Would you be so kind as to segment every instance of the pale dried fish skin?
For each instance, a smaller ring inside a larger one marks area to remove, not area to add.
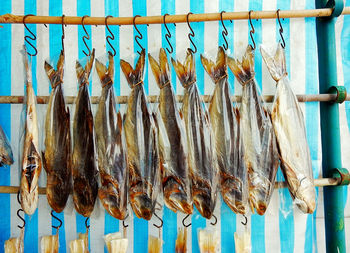
[[[5,133],[4,132],[2,127],[0,125],[0,167],[6,165],[10,165],[14,163],[13,156],[13,154],[10,143]]]

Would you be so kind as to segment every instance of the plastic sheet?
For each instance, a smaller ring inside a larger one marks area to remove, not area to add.
[[[241,114],[241,119],[245,161],[247,166],[249,183],[249,200],[253,213],[255,208],[258,214],[263,215],[267,208],[274,189],[274,185],[279,162],[278,152],[276,139],[269,113],[264,109],[262,100],[257,89],[257,85],[255,80],[254,63],[254,51],[249,44],[241,62],[228,57],[228,64],[230,68],[243,87],[242,95]]]
[[[95,136],[93,122],[93,117],[92,113],[88,87],[89,83],[89,77],[93,64],[95,51],[93,50],[84,68],[78,60],[76,63],[76,68],[77,78],[79,82],[79,90],[76,102],[76,106],[73,125],[73,164],[72,168],[73,180],[73,198],[76,211],[85,217],[89,217],[94,208],[95,202],[98,192],[98,170],[96,160]]]
[[[162,183],[165,203],[168,208],[175,212],[179,210],[184,213],[189,214],[193,212],[191,188],[189,177],[188,150],[187,149],[188,145],[184,123],[180,116],[173,89],[170,82],[170,72],[167,58],[165,50],[162,48],[159,53],[159,64],[149,53],[149,59],[151,67],[157,83],[160,89],[159,101],[159,105],[157,113],[157,121],[159,141],[159,153],[162,176]]]
[[[200,253],[214,253],[218,252],[219,244],[219,238],[218,231],[214,230],[206,229],[199,229],[198,234],[198,241],[199,245]]]
[[[102,90],[98,107],[95,118],[96,139],[98,155],[98,161],[101,184],[98,193],[99,198],[104,207],[110,215],[123,221],[127,215],[127,201],[128,179],[128,173],[126,161],[126,153],[123,135],[122,118],[121,113],[117,112],[113,86],[114,72],[114,62],[113,55],[108,54],[109,64],[108,68],[98,60],[96,60],[96,69],[102,86]]]
[[[221,194],[226,204],[236,213],[246,214],[248,207],[248,182],[247,171],[244,160],[239,110],[231,103],[229,88],[227,70],[227,57],[222,47],[219,47],[215,63],[201,55],[201,60],[204,68],[211,78],[215,85],[215,90],[209,108],[210,119],[215,139],[215,147],[220,175]]]
[[[122,70],[131,89],[132,89],[128,99],[126,115],[124,125],[127,147],[127,154],[129,174],[129,197],[132,208],[137,217],[150,220],[154,212],[156,202],[160,187],[160,173],[158,151],[158,139],[156,125],[154,121],[154,116],[149,112],[147,98],[143,86],[143,79],[145,60],[145,52],[143,49],[134,70],[128,62],[121,60],[120,62]]]
[[[0,127],[0,167],[5,165],[9,165],[13,164],[14,160],[13,159],[13,153],[8,139],[1,126]]]
[[[192,195],[194,203],[196,207],[203,217],[209,219],[211,218],[216,205],[218,185],[218,173],[215,153],[213,149],[214,143],[214,139],[212,135],[212,131],[206,109],[202,101],[196,84],[195,63],[192,53],[188,50],[184,64],[172,59],[172,63],[175,69],[177,75],[183,87],[185,88],[182,109],[182,113],[185,123],[188,142],[188,147],[190,170],[190,177],[192,180]]]
[[[36,97],[33,89],[32,82],[31,62],[29,61],[25,47],[23,53],[24,59],[26,87],[25,97],[22,112],[23,120],[22,124],[24,128],[23,134],[21,138],[23,143],[22,151],[20,156],[22,161],[21,168],[20,193],[22,208],[26,214],[30,215],[34,213],[38,205],[38,182],[41,171],[42,164],[39,147],[38,124],[36,106]]]
[[[20,237],[13,238],[9,238],[11,239],[5,241],[4,246],[4,252],[7,253],[23,253],[24,251],[24,228],[22,228],[20,233]]]
[[[45,151],[42,155],[44,168],[47,173],[47,178],[46,193],[49,204],[54,211],[58,213],[62,211],[65,207],[72,188],[72,179],[71,167],[72,163],[71,150],[70,119],[70,115],[69,108],[66,106],[62,88],[64,67],[64,54],[61,52],[57,65],[56,71],[49,63],[45,61],[44,67],[51,84],[52,89],[47,109],[45,123]]]
[[[277,87],[273,104],[271,117],[278,143],[281,162],[281,169],[287,182],[288,188],[297,206],[305,213],[313,213],[316,207],[315,193],[315,189],[313,181],[313,173],[309,147],[307,142],[304,118],[297,99],[290,86],[286,68],[285,51],[279,43],[274,56],[268,54],[261,46],[260,51],[272,77],[276,82]]]
[[[55,235],[47,236],[43,236],[41,239],[41,252],[44,253],[58,253],[59,251],[59,240],[58,233]]]

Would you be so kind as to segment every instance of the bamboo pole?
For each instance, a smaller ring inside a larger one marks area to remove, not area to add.
[[[326,17],[332,14],[332,8],[324,8],[322,9],[292,10],[280,10],[280,18],[293,18],[316,17]],[[43,24],[62,24],[62,17],[52,16],[29,16],[25,19],[26,23]],[[190,22],[216,21],[220,20],[220,13],[203,13],[201,14],[192,14],[188,17]],[[135,19],[135,24],[163,24],[163,16],[145,16],[143,17],[139,17]],[[222,15],[223,20],[245,20],[249,18],[248,10],[243,12],[227,12]],[[0,16],[0,23],[5,23],[22,24],[24,15],[5,14]],[[254,11],[250,14],[252,19],[273,19],[277,18],[276,11]],[[133,17],[114,17],[108,19],[108,25],[133,25]],[[180,14],[176,15],[170,15],[166,17],[166,23],[185,23],[187,14]],[[105,17],[86,17],[83,24],[90,25],[105,25]],[[64,19],[64,23],[68,25],[82,25],[82,17],[72,16],[66,16]],[[350,14],[350,7],[345,7],[343,10],[342,15],[346,15]]]
[[[314,182],[315,187],[333,186],[337,186],[340,182],[341,179],[339,178],[317,178],[319,179],[315,179]],[[0,186],[0,194],[2,193],[17,194],[19,190],[19,187],[17,186]],[[276,182],[275,184],[275,188],[283,188],[287,187],[286,183],[284,182]],[[39,194],[44,195],[46,194],[46,187],[39,187],[38,192],[39,190]]]
[[[336,94],[317,94],[315,95],[297,95],[298,101],[301,102],[316,102],[314,101],[323,102],[330,102],[336,99]],[[0,96],[0,104],[23,104],[24,96]],[[37,104],[47,104],[49,100],[49,96],[37,96]],[[129,96],[116,96],[116,103],[121,104],[126,104]],[[273,102],[274,96],[272,95],[264,95],[262,97],[264,101],[269,103]],[[153,103],[158,103],[158,96],[154,95],[150,95],[152,96],[148,96],[148,102]],[[75,96],[66,96],[66,104],[73,104],[76,98]],[[95,104],[99,103],[100,96],[91,96],[91,104]],[[201,97],[205,103],[209,103],[211,99],[211,95],[205,95]],[[241,96],[232,96],[231,98],[233,102],[241,102]],[[180,95],[177,95],[176,98],[178,102],[182,102],[184,96]],[[350,94],[346,96],[346,101],[350,101]]]

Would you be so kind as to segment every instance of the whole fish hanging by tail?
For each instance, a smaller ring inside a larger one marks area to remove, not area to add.
[[[50,81],[52,88],[47,110],[45,124],[45,151],[42,156],[43,160],[43,166],[47,173],[47,180],[46,193],[49,204],[54,211],[58,213],[64,209],[72,188],[72,169],[70,124],[70,116],[69,109],[65,104],[62,85],[63,83],[64,61],[64,54],[61,52],[57,65],[56,71],[49,63],[45,61],[44,67]]]
[[[123,135],[122,120],[121,113],[117,112],[113,86],[114,74],[114,59],[110,52],[108,56],[109,62],[108,68],[97,59],[95,65],[102,86],[102,90],[98,107],[95,118],[96,141],[98,154],[98,161],[101,184],[98,193],[99,198],[104,207],[110,215],[120,220],[124,220],[127,215],[127,195],[128,179],[126,159],[126,153]]]
[[[243,153],[243,147],[240,122],[240,114],[238,108],[231,103],[229,88],[227,70],[227,58],[225,52],[220,46],[217,55],[216,63],[208,59],[201,55],[201,59],[203,66],[215,84],[214,93],[210,103],[209,110],[210,119],[215,139],[215,147],[220,175],[220,183],[222,196],[226,204],[236,213],[246,214],[248,207],[248,178]]]
[[[263,102],[258,92],[255,79],[254,64],[254,51],[249,44],[241,62],[228,57],[228,64],[231,70],[243,87],[242,93],[241,114],[241,119],[244,150],[244,155],[248,173],[249,185],[249,200],[252,211],[256,210],[259,215],[263,215],[267,208],[274,189],[274,185],[279,162],[276,138],[269,114],[263,107]]]
[[[36,108],[36,98],[32,84],[32,78],[31,65],[28,58],[25,46],[24,49],[24,61],[26,77],[26,95],[24,107],[24,112],[25,118],[24,125],[24,137],[22,153],[21,175],[20,188],[21,206],[25,213],[29,215],[34,213],[38,204],[38,180],[41,172],[42,164],[39,148],[37,115]]]
[[[184,64],[172,59],[172,63],[179,79],[183,87],[185,88],[182,109],[182,113],[185,123],[188,142],[188,153],[193,200],[196,207],[202,216],[208,219],[212,217],[216,204],[218,187],[218,171],[216,158],[214,150],[214,140],[210,123],[209,118],[206,113],[206,110],[201,99],[196,83],[195,64],[192,52],[188,51]]]
[[[120,61],[121,68],[131,89],[132,89],[128,99],[126,115],[124,125],[127,147],[127,156],[129,175],[129,197],[132,208],[137,217],[150,220],[154,212],[156,201],[160,188],[160,171],[158,153],[158,141],[156,125],[154,121],[154,117],[149,111],[147,103],[147,98],[143,86],[143,79],[145,60],[145,50],[142,50],[141,54],[137,62],[135,69],[127,62],[123,60]]]
[[[260,49],[262,55],[272,77],[276,82],[277,87],[273,104],[272,109],[271,117],[277,139],[279,149],[281,164],[281,169],[285,178],[292,197],[299,208],[305,213],[313,213],[316,207],[315,190],[313,179],[313,174],[312,165],[309,148],[307,141],[303,114],[297,99],[290,86],[286,68],[285,51],[279,43],[276,52],[274,56],[269,55],[262,46]]]
[[[79,90],[77,98],[73,124],[73,162],[72,166],[73,184],[73,199],[76,211],[80,214],[86,217],[89,217],[94,208],[95,202],[98,192],[98,171],[96,162],[95,145],[95,138],[93,122],[93,118],[88,88],[89,82],[89,77],[92,67],[95,54],[94,49],[84,68],[77,60],[76,65],[76,72],[79,83]]]
[[[186,132],[184,123],[181,118],[178,110],[175,96],[170,81],[170,70],[165,50],[161,47],[159,54],[159,64],[149,53],[149,59],[151,67],[157,83],[160,89],[159,102],[157,117],[159,142],[159,149],[160,163],[162,175],[162,183],[164,195],[164,199],[166,206],[175,212],[180,211],[186,214],[191,214],[193,210],[192,202],[191,187],[189,176],[189,169],[187,149],[188,148]]]

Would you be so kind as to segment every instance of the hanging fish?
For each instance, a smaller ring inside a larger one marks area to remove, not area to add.
[[[38,134],[38,128],[36,106],[36,98],[32,84],[32,78],[31,65],[27,57],[26,49],[24,46],[24,61],[26,77],[26,95],[24,107],[25,122],[22,158],[22,168],[20,186],[21,207],[28,216],[34,213],[38,204],[38,180],[41,172],[42,164],[39,151]]]
[[[259,215],[263,215],[267,208],[274,189],[274,185],[279,162],[276,139],[269,113],[263,107],[263,102],[257,90],[255,78],[254,65],[254,51],[249,44],[241,62],[228,57],[228,64],[231,70],[243,87],[242,94],[241,115],[241,119],[244,148],[244,155],[248,173],[249,185],[249,200],[252,211],[256,210]]]
[[[260,51],[272,77],[276,82],[277,87],[273,104],[272,109],[271,117],[277,139],[280,155],[281,165],[281,169],[287,182],[288,187],[292,197],[300,209],[305,213],[313,213],[316,207],[315,196],[315,189],[313,179],[313,173],[309,147],[307,141],[303,115],[297,99],[290,86],[286,68],[285,51],[279,43],[275,55],[271,57],[261,46]]]
[[[182,85],[185,89],[184,94],[182,112],[185,121],[188,143],[188,152],[192,190],[192,194],[194,203],[201,215],[207,219],[211,219],[216,203],[218,179],[218,174],[215,154],[213,149],[214,143],[209,118],[207,117],[206,110],[201,99],[196,83],[195,64],[192,53],[188,51],[185,61],[183,64],[172,59],[172,63],[175,69],[177,75]]]
[[[41,239],[41,252],[44,253],[58,253],[59,251],[59,237],[57,232],[56,235],[43,236]]]
[[[99,198],[101,202],[110,215],[118,219],[123,220],[126,218],[127,212],[127,186],[128,180],[127,176],[126,155],[123,138],[122,120],[120,112],[117,113],[113,86],[114,72],[114,57],[110,54],[108,54],[109,64],[108,68],[96,59],[96,69],[102,85],[102,91],[95,119],[95,125],[98,156],[98,161],[101,184],[98,193]]]
[[[13,164],[14,160],[13,159],[13,155],[11,147],[8,139],[1,126],[0,127],[0,167],[5,165],[9,165]]]
[[[234,212],[238,213],[245,214],[247,210],[248,200],[248,180],[243,153],[243,149],[240,125],[240,116],[239,111],[231,102],[228,82],[227,67],[227,58],[225,52],[222,47],[219,47],[217,58],[215,63],[201,55],[201,60],[204,68],[215,84],[215,90],[209,108],[210,119],[215,139],[215,147],[220,175],[220,183],[222,195],[225,202]]]
[[[164,199],[166,206],[175,212],[180,211],[190,215],[193,211],[191,191],[191,187],[189,177],[189,170],[187,154],[187,141],[185,127],[177,108],[176,99],[170,81],[170,72],[167,57],[165,50],[161,47],[159,55],[159,64],[149,53],[149,59],[152,70],[160,90],[159,103],[157,118],[159,137],[159,149],[160,163],[162,175],[162,183],[164,195]]]
[[[76,72],[79,83],[79,90],[76,102],[76,106],[73,125],[73,162],[72,166],[73,184],[73,199],[76,211],[80,214],[88,218],[93,210],[98,191],[98,171],[96,163],[94,132],[93,119],[88,88],[89,82],[89,77],[92,67],[95,54],[94,49],[84,69],[78,60],[76,63]]]
[[[178,233],[177,238],[175,244],[175,252],[178,253],[187,253],[187,229],[186,227],[178,229]]]
[[[20,236],[11,238],[5,241],[4,246],[4,253],[23,253],[24,251],[24,226],[20,231]]]
[[[159,192],[160,180],[160,173],[158,153],[158,142],[157,131],[154,119],[147,106],[147,98],[143,86],[143,79],[145,60],[145,50],[142,50],[141,54],[137,62],[135,69],[127,62],[123,60],[120,61],[121,68],[131,89],[131,93],[128,99],[127,110],[124,125],[127,147],[127,155],[129,175],[129,197],[132,208],[137,217],[150,220],[154,212],[157,196]]]
[[[46,193],[49,204],[54,211],[58,213],[64,209],[68,198],[72,188],[71,175],[71,147],[70,124],[70,117],[69,108],[66,107],[62,89],[64,66],[64,55],[62,51],[57,64],[57,71],[50,64],[45,61],[44,67],[50,81],[52,88],[47,110],[45,124],[45,151],[42,155],[44,168],[47,173],[47,182]]]

